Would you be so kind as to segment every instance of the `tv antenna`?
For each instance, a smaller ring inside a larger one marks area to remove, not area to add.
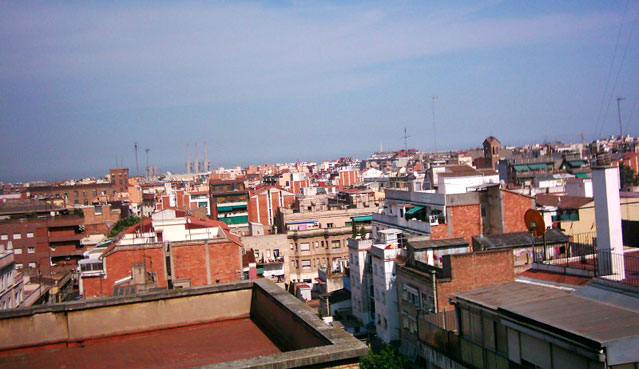
[[[149,159],[149,154],[150,148],[146,148],[145,150],[146,154],[146,174],[147,178],[148,178],[150,174]]]
[[[137,176],[139,176],[139,172],[138,155],[138,146],[137,142],[134,142],[135,155],[136,161],[136,172]]]

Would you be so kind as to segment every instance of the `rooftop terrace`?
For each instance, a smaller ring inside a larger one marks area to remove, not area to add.
[[[366,346],[342,330],[324,324],[311,309],[268,280],[257,280],[214,285],[205,287],[154,292],[131,296],[106,298],[4,311],[0,315],[0,368],[31,368],[50,367],[83,368],[87,367],[108,368],[116,367],[147,368],[169,367],[174,368],[198,367],[215,368],[264,368],[268,367],[289,368],[311,366],[322,368],[357,363],[367,352]]]

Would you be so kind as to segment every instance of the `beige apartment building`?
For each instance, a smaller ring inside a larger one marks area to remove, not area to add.
[[[340,264],[344,267],[348,267],[348,250],[347,239],[353,237],[353,229],[360,231],[362,224],[368,233],[370,231],[372,214],[376,208],[364,208],[309,211],[307,207],[305,212],[297,212],[292,209],[279,208],[278,217],[278,229],[287,235],[289,260],[289,277],[292,282],[311,282],[318,277],[318,269],[325,269],[332,271],[340,268]]]

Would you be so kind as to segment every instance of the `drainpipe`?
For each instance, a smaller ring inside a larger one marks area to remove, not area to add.
[[[436,271],[433,270],[431,271],[432,279],[433,296],[434,300],[434,312],[437,313],[438,313],[437,299],[436,282]]]

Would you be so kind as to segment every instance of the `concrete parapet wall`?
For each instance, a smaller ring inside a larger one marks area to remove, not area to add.
[[[249,316],[251,305],[251,283],[234,283],[229,286],[224,284],[198,289],[166,291],[128,297],[108,298],[15,310],[0,313],[0,351],[35,346],[77,342],[110,336],[135,333]]]

